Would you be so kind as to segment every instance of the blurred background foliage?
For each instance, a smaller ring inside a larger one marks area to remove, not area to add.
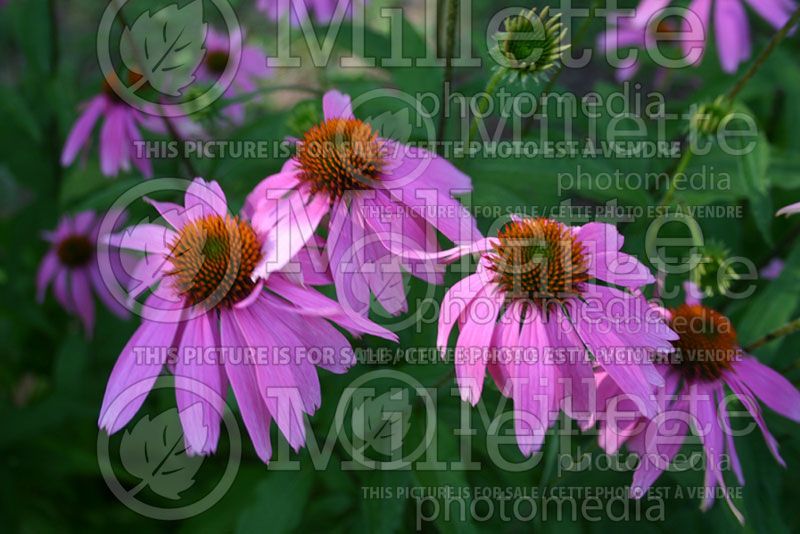
[[[114,498],[100,475],[96,449],[98,411],[109,369],[137,324],[100,312],[94,338],[86,341],[76,319],[66,315],[49,296],[42,306],[35,302],[35,272],[47,247],[40,233],[54,227],[61,212],[107,208],[119,194],[143,179],[132,172],[110,180],[100,175],[95,153],[84,164],[61,169],[58,156],[81,103],[99,91],[101,80],[95,52],[95,31],[106,3],[88,1],[12,0],[0,10],[0,110],[0,337],[3,341],[0,363],[0,516],[8,531],[146,529],[185,532],[392,531],[414,529],[416,504],[412,499],[364,499],[362,486],[415,487],[625,487],[631,473],[592,469],[559,476],[553,465],[561,443],[550,435],[539,466],[515,474],[492,465],[486,449],[487,430],[475,413],[471,456],[485,465],[479,471],[343,471],[339,465],[347,453],[337,442],[329,467],[315,471],[306,451],[299,452],[300,472],[269,469],[260,463],[245,439],[242,463],[231,489],[217,505],[200,515],[181,522],[157,522],[133,513]],[[747,162],[716,152],[692,160],[688,173],[708,166],[731,175],[731,189],[711,187],[675,195],[685,205],[743,205],[743,219],[698,219],[703,235],[763,267],[775,256],[787,260],[783,275],[773,281],[758,280],[754,295],[746,300],[713,299],[713,303],[732,315],[743,342],[750,342],[796,315],[800,298],[800,248],[796,244],[798,219],[773,219],[774,209],[800,199],[800,137],[795,131],[800,114],[800,44],[795,36],[786,40],[740,96],[760,127],[759,150]],[[593,206],[617,198],[620,205],[647,207],[664,192],[638,189],[603,190],[591,182],[602,172],[644,173],[664,171],[672,162],[662,158],[478,158],[453,161],[474,180],[473,204],[542,210],[569,203]],[[758,432],[736,439],[747,482],[739,505],[747,520],[744,530],[758,532],[800,531],[800,490],[793,476],[800,465],[800,427],[783,419],[766,414],[788,466],[785,471],[773,461]],[[708,513],[700,512],[698,498],[668,499],[663,522],[565,521],[503,522],[497,516],[487,521],[439,521],[423,525],[426,531],[611,531],[628,526],[643,531],[691,531],[726,532],[740,527],[721,501]],[[398,369],[427,386],[438,384],[437,458],[456,462],[462,455],[452,430],[460,425],[461,402],[450,394],[449,365],[438,363],[361,365],[343,377],[321,372],[324,404],[310,422],[317,440],[323,440],[333,423],[337,399],[356,377],[380,367]],[[343,69],[332,59],[329,67],[296,72],[277,70],[267,85],[305,84],[316,90],[334,87],[353,96],[387,86],[411,93],[440,92],[442,69],[395,68]],[[214,131],[213,137],[232,140],[281,140],[297,128],[297,106],[315,94],[267,92],[250,102],[245,125]],[[711,48],[701,67],[672,70],[664,90],[667,110],[677,113],[726,91],[735,80],[721,71]],[[421,34],[422,3],[381,1],[368,5],[367,54],[380,58],[390,55],[389,20],[379,16],[382,7],[399,5],[404,8],[404,53],[423,58],[426,44]],[[281,168],[282,159],[222,159],[193,161],[205,178],[219,181],[236,208],[257,181]],[[554,91],[609,94],[620,88],[599,55],[583,68],[563,72]],[[275,51],[275,28],[246,0],[232,2],[251,42],[260,43],[268,53]],[[758,356],[798,383],[799,336],[760,348]],[[473,0],[472,52],[487,62],[486,21],[509,1]],[[652,218],[619,222],[626,238],[626,250],[645,260],[646,233]],[[455,68],[454,89],[469,95],[482,89],[491,71]],[[436,325],[428,321],[400,332],[402,347],[432,347]],[[224,442],[218,455],[206,459],[192,492],[203,495],[227,459]],[[693,487],[703,484],[701,472],[665,473],[656,486]],[[152,393],[140,414],[157,414],[175,405],[169,389]],[[155,161],[155,176],[186,176],[179,160]],[[580,167],[587,174],[566,193],[558,190],[558,172],[574,173]],[[773,30],[751,15],[755,51],[765,44]],[[635,80],[643,94],[653,89],[653,65],[645,65]],[[351,28],[344,22],[333,56],[349,54]],[[422,433],[425,419],[416,407],[410,419],[409,443]],[[575,436],[571,451],[596,451],[594,435]],[[603,25],[595,19],[577,50],[592,46]],[[488,382],[483,401],[491,415],[501,396]],[[427,297],[424,284],[411,280],[411,302]],[[548,121],[551,141],[563,132],[558,117]],[[673,120],[665,137],[677,138],[686,124]],[[501,447],[507,459],[523,461],[514,444]],[[587,124],[579,118],[574,125],[576,139],[589,134]],[[664,235],[685,236],[685,226],[664,227]],[[131,221],[149,215],[148,206],[133,207]],[[355,343],[363,347],[390,346],[368,338]],[[455,117],[447,125],[452,138],[460,131]],[[430,304],[410,307],[430,318]],[[684,277],[669,277],[667,287],[675,287]],[[305,49],[296,34],[295,50],[302,55]],[[486,231],[494,221],[485,217],[479,222]],[[434,299],[440,300],[445,289],[436,287]],[[392,109],[364,110],[376,116]],[[539,128],[532,128],[528,137],[538,139]],[[273,429],[273,446],[282,440]],[[451,273],[448,284],[462,275]]]

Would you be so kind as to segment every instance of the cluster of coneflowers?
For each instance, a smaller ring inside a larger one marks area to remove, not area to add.
[[[667,310],[643,292],[656,281],[646,265],[622,250],[625,240],[613,225],[594,222],[574,227],[549,218],[513,216],[492,236],[483,238],[472,215],[456,198],[471,189],[471,179],[445,159],[428,151],[387,139],[354,115],[349,97],[333,89],[322,97],[323,120],[305,131],[280,172],[264,179],[251,191],[238,215],[230,212],[225,194],[216,182],[194,178],[181,204],[146,199],[166,224],[139,224],[100,236],[101,217],[89,211],[66,217],[47,238],[53,245],[41,265],[37,280],[40,299],[49,285],[63,308],[78,315],[90,334],[94,321],[93,292],[113,312],[126,317],[128,300],[146,292],[141,324],[122,351],[110,375],[98,422],[110,434],[122,429],[140,408],[156,380],[165,370],[172,374],[188,452],[209,455],[216,450],[226,394],[231,388],[256,452],[265,463],[271,458],[270,427],[273,420],[295,451],[305,444],[306,417],[314,414],[322,399],[317,368],[340,374],[356,363],[350,341],[351,336],[372,335],[397,342],[397,336],[368,318],[373,302],[394,316],[408,312],[402,273],[441,285],[445,266],[468,254],[477,256],[476,270],[449,288],[441,304],[437,345],[446,355],[454,337],[454,375],[463,401],[478,404],[488,373],[500,391],[513,400],[516,440],[526,456],[539,451],[547,433],[562,411],[587,430],[598,425],[600,445],[611,455],[624,445],[641,457],[633,478],[632,495],[640,498],[668,466],[692,428],[700,438],[706,454],[706,506],[712,502],[716,487],[726,488],[722,467],[725,456],[743,484],[724,399],[730,389],[755,419],[775,457],[782,463],[775,441],[764,423],[760,403],[794,421],[800,421],[800,392],[782,376],[743,352],[729,318],[701,303],[696,285],[686,283],[684,304]],[[95,122],[104,115],[100,151],[102,167],[109,175],[134,164],[148,177],[151,168],[130,151],[138,127],[150,120],[105,91],[91,102],[66,141],[63,160],[69,164],[89,138]],[[509,22],[529,31],[537,19],[551,40],[564,37],[559,24],[547,21],[547,12],[526,12]],[[234,87],[247,91],[259,69],[248,62]],[[498,45],[529,73],[534,63],[520,61],[519,45]],[[130,289],[124,299],[106,289],[109,276]],[[561,46],[550,46],[542,64],[550,70]],[[122,253],[100,264],[98,251],[107,246]],[[438,250],[440,235],[454,243],[451,249]],[[212,71],[221,63],[211,54],[205,69]],[[326,296],[319,288],[333,285],[336,299]]]

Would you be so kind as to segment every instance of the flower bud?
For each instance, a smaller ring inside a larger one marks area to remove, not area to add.
[[[510,82],[519,77],[524,81],[531,77],[537,81],[558,64],[563,53],[571,45],[562,43],[567,30],[560,21],[560,14],[551,16],[549,6],[537,12],[536,8],[521,11],[519,15],[506,18],[504,22],[505,31],[496,33],[497,49],[493,55],[500,63],[501,67],[509,71]]]
[[[714,241],[709,241],[701,249],[702,258],[691,273],[691,279],[703,292],[706,296],[723,295],[727,293],[734,281],[739,279],[740,277],[733,267],[734,263],[730,259],[730,251],[725,245]]]
[[[693,134],[704,136],[712,136],[716,134],[722,121],[728,117],[732,110],[732,103],[724,96],[720,96],[710,103],[705,103],[700,106],[691,117],[689,126],[690,130]]]

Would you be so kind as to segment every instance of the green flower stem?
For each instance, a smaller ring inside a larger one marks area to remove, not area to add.
[[[691,148],[688,144],[675,170],[671,176],[669,187],[662,200],[659,206],[666,206],[670,204],[674,195],[677,185],[677,176],[685,171],[693,155]]]
[[[446,133],[446,125],[445,98],[448,86],[451,85],[453,72],[452,64],[452,60],[455,44],[455,35],[460,4],[460,0],[447,0],[446,10],[447,14],[445,33],[445,66],[440,98],[440,112],[438,130],[438,140],[444,140]]]
[[[486,99],[481,99],[478,106],[478,113],[473,117],[467,141],[471,141],[477,133],[480,118],[485,112],[489,104],[489,100],[492,96],[500,83],[507,74],[506,69],[501,67],[497,69],[488,81],[484,91],[487,95]]]
[[[800,331],[800,318],[798,318],[777,329],[748,345],[744,347],[744,352],[751,352],[775,340],[793,333]]]
[[[731,101],[737,96],[747,83],[757,72],[762,66],[775,48],[781,43],[791,29],[800,19],[800,8],[797,8],[784,26],[775,34],[750,67],[729,92],[727,96]]]
[[[597,8],[600,0],[592,0],[589,7],[589,15],[581,24],[575,34],[575,38],[571,40],[574,47],[581,44],[588,32],[589,28],[595,17]],[[557,81],[564,70],[564,64],[561,62],[545,84],[539,96],[542,97],[551,92]],[[522,136],[527,135],[535,122],[531,117],[524,125],[522,129]]]
[[[322,90],[299,85],[285,85],[281,86],[275,86],[263,87],[250,92],[241,94],[229,99],[222,100],[222,107],[224,108],[233,105],[247,102],[260,95],[274,92],[287,91],[293,91],[306,92],[313,95],[320,96],[324,94]]]

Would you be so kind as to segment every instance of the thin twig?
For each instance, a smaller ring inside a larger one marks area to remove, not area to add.
[[[446,38],[445,43],[445,66],[440,98],[440,113],[438,129],[438,140],[444,140],[446,133],[447,113],[445,109],[445,99],[448,88],[452,83],[452,77],[453,73],[452,62],[453,53],[455,45],[455,35],[460,4],[460,0],[447,0]]]
[[[797,23],[800,18],[800,6],[792,15],[783,27],[775,34],[750,67],[729,92],[727,96],[731,101],[737,96],[748,82],[757,72],[763,65],[772,52],[781,42],[786,36],[793,26]]]
[[[800,317],[769,333],[757,340],[744,347],[744,352],[751,352],[777,339],[791,334],[800,330]]]

